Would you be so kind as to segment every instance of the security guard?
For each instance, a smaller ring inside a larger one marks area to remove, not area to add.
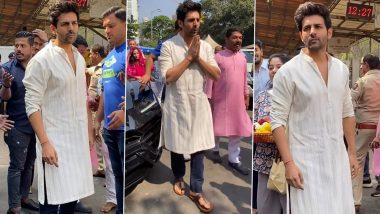
[[[376,135],[376,130],[380,112],[380,98],[379,94],[380,90],[380,72],[379,68],[380,64],[379,57],[369,54],[362,59],[361,68],[363,76],[357,80],[351,92],[353,104],[355,106],[356,126],[357,131],[356,140],[357,156],[359,167],[359,171],[356,177],[353,178],[353,191],[355,207],[357,211],[359,211],[362,199],[363,172],[365,160],[370,144]]]

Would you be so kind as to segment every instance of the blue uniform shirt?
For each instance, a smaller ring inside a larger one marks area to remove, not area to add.
[[[112,120],[106,117],[116,110],[120,110],[119,104],[123,102],[121,97],[125,95],[125,87],[123,83],[118,79],[117,75],[121,72],[125,73],[126,61],[126,43],[123,44],[115,48],[109,53],[104,61],[102,68],[102,78],[104,102],[104,128],[108,129],[108,123]],[[116,129],[119,130],[124,130],[124,125]]]

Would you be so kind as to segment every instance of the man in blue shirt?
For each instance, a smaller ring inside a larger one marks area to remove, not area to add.
[[[268,87],[270,79],[269,80],[268,64],[267,59],[263,59],[263,44],[260,40],[256,40],[255,43],[255,62],[254,83],[254,96],[255,100],[257,95]]]
[[[35,210],[39,210],[38,204],[28,197],[32,176],[33,167],[36,157],[36,141],[35,134],[29,121],[26,113],[25,104],[25,88],[22,81],[25,74],[25,68],[32,56],[33,50],[32,48],[34,39],[31,32],[21,31],[16,34],[15,43],[15,59],[11,60],[3,65],[2,74],[2,86],[0,90],[0,95],[1,99],[7,101],[6,112],[9,116],[9,119],[15,121],[14,127],[4,134],[4,142],[8,145],[10,154],[10,165],[8,169],[8,175],[7,179],[8,187],[8,197],[9,209],[7,213],[21,213],[21,207]]]
[[[115,177],[115,184],[117,204],[116,214],[123,214],[124,194],[123,182],[124,174],[124,125],[125,112],[121,110],[119,104],[123,102],[122,97],[125,97],[125,87],[124,82],[117,77],[122,73],[125,75],[126,43],[126,11],[121,7],[114,6],[110,8],[103,13],[103,26],[110,45],[115,48],[106,56],[102,69],[102,76],[103,92],[100,98],[98,110],[95,125],[95,132],[97,136],[99,132],[100,123],[104,118],[104,141],[108,148],[112,167]]]

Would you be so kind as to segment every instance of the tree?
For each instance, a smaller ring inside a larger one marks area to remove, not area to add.
[[[143,23],[141,27],[140,45],[144,46],[155,47],[158,43],[159,40],[166,38],[171,35],[174,31],[174,21],[169,18],[169,17],[163,15],[157,16],[156,16],[151,20]]]
[[[127,39],[135,39],[138,35],[139,26],[137,22],[137,20],[134,20],[132,14],[130,18],[128,18],[127,23]]]
[[[200,2],[202,5],[203,12],[202,17],[203,22],[200,30],[202,35],[206,36],[206,35],[210,34],[212,38],[220,44],[224,44],[224,38],[226,30],[231,27],[239,29],[243,32],[243,46],[253,44],[254,42],[254,5],[252,0],[241,0],[237,1],[225,0],[201,0]]]

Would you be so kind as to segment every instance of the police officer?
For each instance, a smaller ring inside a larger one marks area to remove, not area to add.
[[[378,96],[380,89],[380,72],[379,68],[380,64],[379,57],[369,54],[363,57],[361,64],[361,68],[363,76],[358,79],[351,92],[353,103],[355,107],[356,125],[357,133],[356,138],[357,158],[359,166],[359,170],[358,175],[353,178],[353,191],[355,207],[357,211],[359,211],[362,199],[363,187],[363,172],[365,159],[370,147],[369,147],[376,134],[376,129],[380,112],[380,96]]]

